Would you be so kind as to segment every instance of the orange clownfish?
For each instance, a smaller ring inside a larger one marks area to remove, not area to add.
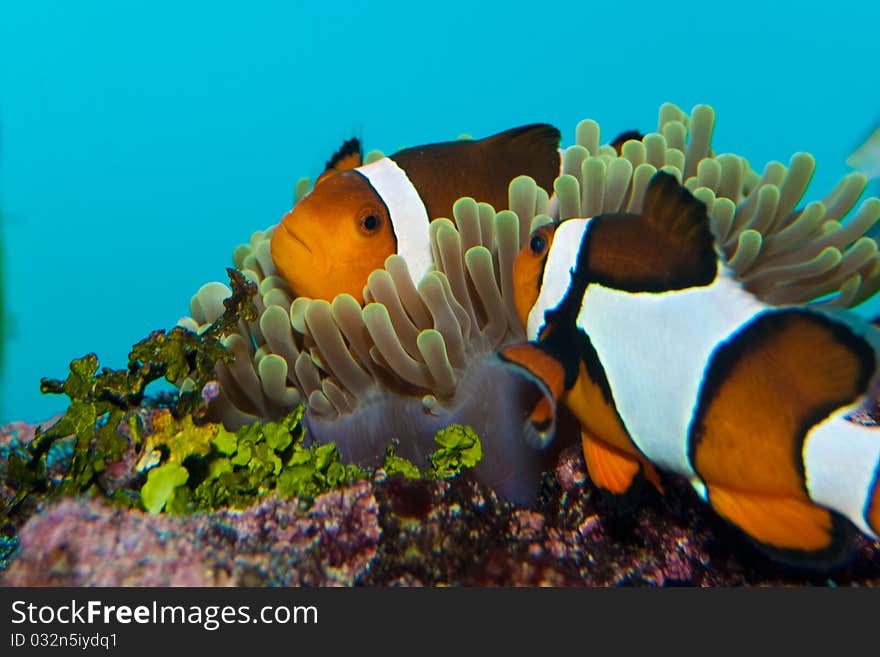
[[[503,349],[499,358],[538,384],[543,394],[527,423],[529,434],[541,445],[553,436],[556,402],[561,399],[580,421],[583,453],[593,483],[615,495],[629,492],[637,480],[646,479],[660,487],[657,469],[682,475],[717,512],[770,554],[785,561],[821,565],[839,560],[852,544],[852,526],[876,540],[880,530],[880,427],[855,424],[844,418],[864,401],[876,380],[878,358],[876,330],[857,318],[804,307],[770,307],[745,291],[717,254],[705,207],[669,174],[659,172],[649,182],[641,214],[607,214],[585,219],[572,219],[536,230],[514,264],[517,310],[532,341]]]
[[[295,295],[330,300],[339,293],[348,293],[360,301],[369,273],[382,268],[387,257],[397,252],[405,258],[413,280],[417,283],[432,265],[428,223],[435,218],[451,217],[454,201],[468,195],[499,210],[507,207],[509,181],[522,174],[531,176],[544,190],[550,190],[560,171],[560,131],[548,124],[531,124],[481,139],[437,143],[406,149],[363,166],[358,140],[349,140],[330,161],[311,192],[283,217],[271,238],[271,254],[276,267]]]

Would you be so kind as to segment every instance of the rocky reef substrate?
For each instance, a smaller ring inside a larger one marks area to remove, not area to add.
[[[122,508],[100,499],[68,498],[33,503],[15,527],[16,543],[0,575],[0,586],[392,586],[476,585],[481,586],[880,586],[880,544],[860,537],[851,558],[844,565],[819,573],[770,561],[701,502],[685,482],[669,478],[664,496],[647,488],[623,507],[606,499],[589,482],[579,448],[572,446],[561,453],[554,467],[544,475],[538,504],[529,510],[503,501],[491,490],[463,476],[453,481],[411,480],[378,471],[372,479],[320,495],[307,506],[299,500],[268,496],[247,509],[191,514],[157,514]],[[3,428],[0,441],[26,440],[33,428],[17,423]],[[13,492],[2,487],[0,494],[6,498]]]

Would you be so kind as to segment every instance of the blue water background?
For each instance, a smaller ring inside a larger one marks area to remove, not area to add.
[[[808,199],[822,198],[846,171],[845,158],[880,117],[879,2],[803,2],[673,3],[651,2],[223,3],[2,0],[0,4],[0,199],[7,307],[1,325],[6,337],[0,420],[42,420],[65,407],[66,398],[40,394],[40,376],[66,377],[68,361],[94,350],[107,367],[124,367],[129,346],[157,328],[170,328],[188,311],[189,299],[205,281],[224,280],[234,246],[277,221],[290,206],[296,178],[319,173],[325,160],[346,137],[360,135],[366,147],[385,150],[472,134],[478,137],[532,121],[552,122],[562,130],[565,145],[573,142],[575,124],[584,117],[600,121],[606,142],[625,129],[654,130],[659,104],[669,100],[688,110],[700,102],[716,108],[715,150],[743,155],[759,170],[771,159],[786,162],[797,151],[813,152],[819,164]]]

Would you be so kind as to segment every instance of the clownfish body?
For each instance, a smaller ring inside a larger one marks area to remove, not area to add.
[[[428,223],[435,218],[452,216],[453,203],[462,196],[470,196],[499,210],[507,207],[509,182],[518,175],[530,175],[544,190],[552,190],[553,181],[560,171],[559,130],[547,124],[534,124],[506,131],[483,139],[437,143],[406,149],[363,166],[358,140],[348,140],[327,165],[327,169],[319,178],[313,190],[282,218],[271,239],[271,255],[278,270],[295,295],[328,300],[345,292],[362,302],[362,292],[371,271],[382,268],[387,257],[397,252],[405,257],[413,280],[417,283],[432,265]]]
[[[686,477],[704,500],[768,552],[784,560],[820,564],[837,561],[851,544],[851,525],[874,539],[880,534],[880,427],[858,425],[844,418],[863,402],[876,377],[877,353],[868,324],[803,307],[769,307],[744,290],[717,255],[705,207],[666,173],[657,173],[648,186],[641,214],[607,214],[588,219],[572,219],[538,229],[515,262],[516,306],[531,341],[503,349],[499,357],[536,382],[544,394],[529,420],[531,434],[540,445],[552,438],[556,402],[561,399],[579,420],[585,461],[593,483],[615,494],[627,493],[642,476],[660,487],[656,468]]]

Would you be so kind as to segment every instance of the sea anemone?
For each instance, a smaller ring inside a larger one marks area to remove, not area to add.
[[[565,150],[563,176],[555,181],[560,218],[587,217],[606,212],[639,210],[646,184],[659,168],[675,175],[706,206],[723,256],[748,289],[769,304],[817,304],[850,307],[865,301],[880,288],[880,257],[875,239],[865,236],[880,217],[880,199],[866,199],[852,217],[847,218],[868,184],[862,173],[847,174],[827,197],[798,208],[815,170],[815,159],[807,153],[795,153],[787,167],[778,162],[769,162],[760,176],[752,170],[747,160],[732,154],[714,155],[710,148],[715,113],[706,105],[695,107],[690,118],[670,103],[661,107],[658,132],[623,144],[620,155],[610,146],[599,146],[599,127],[594,121],[583,121],[577,127],[577,144]]]
[[[422,465],[432,450],[434,433],[453,422],[470,426],[482,437],[484,454],[500,455],[483,459],[473,474],[510,499],[527,502],[536,494],[538,480],[551,455],[529,448],[521,434],[531,387],[496,363],[492,355],[505,344],[525,338],[513,304],[512,261],[539,207],[546,207],[547,199],[530,179],[517,180],[511,187],[511,199],[520,210],[496,213],[489,205],[461,198],[454,207],[453,220],[439,219],[431,223],[431,242],[437,269],[414,285],[403,257],[389,256],[384,270],[373,271],[366,285],[363,309],[350,295],[340,295],[331,302],[299,298],[293,301],[272,269],[266,236],[255,236],[251,253],[239,248],[235,265],[260,286],[259,323],[245,326],[225,340],[237,357],[231,366],[217,364],[220,394],[212,410],[228,425],[283,414],[286,405],[307,401],[306,423],[312,438],[335,442],[347,459],[375,463],[393,438],[401,439],[397,454]],[[191,302],[192,316],[180,322],[197,331],[221,310],[226,287],[216,283],[204,286]]]
[[[313,439],[336,442],[346,459],[376,463],[391,439],[399,438],[398,454],[421,464],[432,450],[435,431],[453,422],[470,425],[483,438],[485,458],[472,472],[508,499],[528,503],[536,493],[538,479],[552,453],[535,452],[522,436],[522,420],[532,391],[526,383],[500,369],[492,356],[500,347],[525,337],[513,304],[512,260],[534,226],[564,218],[639,209],[647,182],[658,168],[673,174],[707,205],[720,250],[748,289],[770,303],[807,303],[853,306],[870,297],[880,286],[880,258],[875,240],[864,235],[880,217],[880,200],[868,199],[847,219],[868,181],[862,174],[848,174],[826,199],[797,208],[813,174],[814,160],[809,154],[796,153],[788,167],[772,161],[760,176],[738,155],[715,155],[710,147],[715,115],[709,106],[696,106],[689,116],[670,103],[661,107],[657,132],[615,147],[602,144],[598,123],[586,119],[577,125],[576,144],[564,150],[562,175],[555,181],[552,201],[529,177],[519,177],[509,184],[509,210],[499,212],[469,197],[457,201],[451,218],[432,221],[430,235],[435,269],[416,284],[411,280],[403,257],[392,256],[368,278],[363,308],[349,295],[340,295],[331,302],[293,298],[274,268],[268,249],[272,229],[256,233],[233,253],[234,265],[259,286],[259,321],[242,326],[225,340],[236,356],[232,365],[217,364],[220,393],[212,406],[212,414],[232,428],[259,419],[276,419],[301,402],[308,404],[305,421]],[[222,312],[222,299],[231,293],[223,284],[209,282],[191,300],[191,315],[179,323],[197,332]],[[295,199],[308,192],[308,182],[299,181]]]

